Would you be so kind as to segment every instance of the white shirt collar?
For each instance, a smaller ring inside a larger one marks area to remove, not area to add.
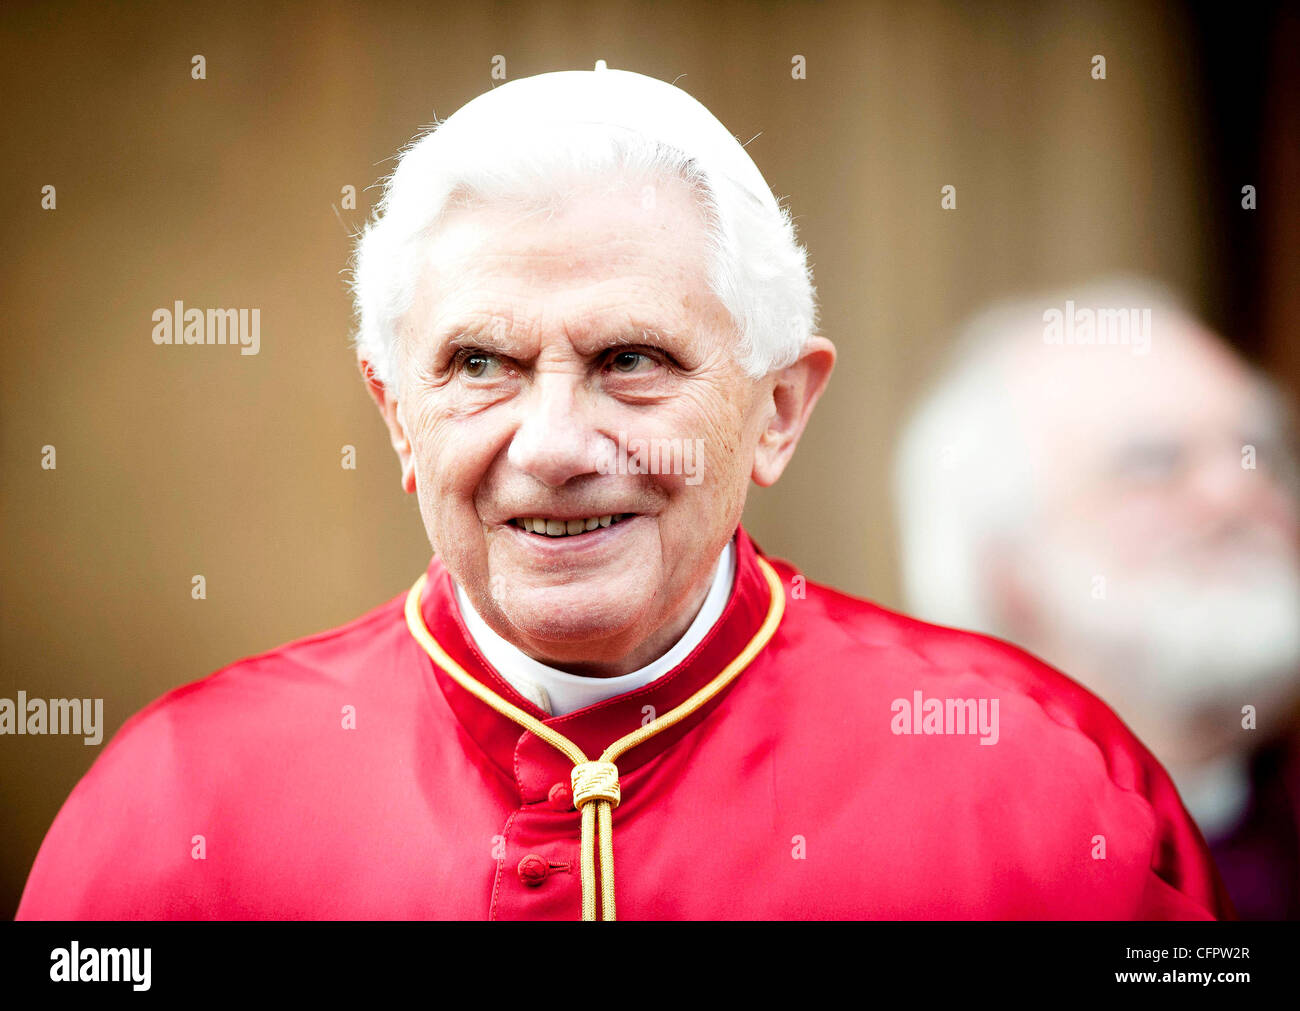
[[[672,670],[698,645],[720,617],[731,594],[735,573],[735,550],[733,541],[728,541],[715,568],[712,583],[699,612],[681,639],[656,661],[628,674],[607,678],[576,675],[550,667],[530,657],[492,630],[474,609],[458,584],[453,580],[457,603],[468,630],[487,662],[524,697],[552,715],[562,715],[645,686]]]

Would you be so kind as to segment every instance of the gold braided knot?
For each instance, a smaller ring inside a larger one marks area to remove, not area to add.
[[[589,761],[574,765],[571,775],[574,805],[579,810],[592,801],[607,801],[614,807],[618,806],[621,795],[617,768],[614,763],[606,761]]]
[[[689,717],[732,682],[765,646],[777,630],[785,608],[783,583],[774,569],[761,555],[755,560],[769,587],[770,603],[762,625],[742,651],[706,685],[668,713],[610,744],[597,761],[588,761],[584,752],[572,741],[503,698],[475,678],[447,654],[425,625],[420,602],[428,573],[420,575],[406,597],[405,614],[408,630],[436,665],[466,691],[563,753],[575,766],[571,774],[575,806],[581,811],[580,852],[582,920],[616,920],[612,811],[620,802],[619,772],[612,761],[643,742]],[[597,850],[600,862],[600,881],[597,893]]]

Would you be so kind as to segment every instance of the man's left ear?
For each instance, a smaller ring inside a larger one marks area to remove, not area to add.
[[[814,336],[806,342],[803,353],[797,361],[778,372],[772,392],[772,413],[756,447],[752,478],[758,486],[766,487],[774,484],[784,471],[804,430],[815,404],[828,383],[836,358],[834,343],[824,337]]]

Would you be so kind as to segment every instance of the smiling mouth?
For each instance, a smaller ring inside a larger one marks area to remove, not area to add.
[[[638,514],[632,513],[609,514],[581,519],[551,519],[540,517],[517,518],[509,520],[509,524],[534,535],[556,538],[581,535],[601,528],[613,526]]]

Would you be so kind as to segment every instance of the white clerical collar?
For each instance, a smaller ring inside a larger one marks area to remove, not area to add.
[[[729,540],[715,568],[712,583],[699,612],[681,639],[656,661],[628,674],[606,678],[582,676],[555,669],[530,657],[493,631],[476,612],[458,584],[453,580],[458,605],[468,630],[484,657],[519,694],[554,716],[562,715],[645,686],[670,671],[691,653],[720,617],[731,594],[735,573],[735,543]]]

